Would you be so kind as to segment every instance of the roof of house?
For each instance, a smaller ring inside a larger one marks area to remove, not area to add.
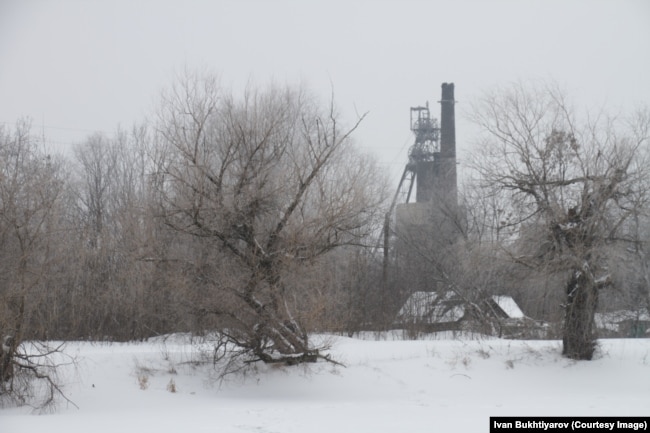
[[[451,291],[441,295],[435,292],[429,292],[419,291],[413,293],[407,300],[399,311],[397,318],[398,322],[403,323],[415,322],[436,323],[454,322],[460,320],[464,314],[464,307],[457,302],[451,302],[456,295]]]
[[[512,297],[500,295],[501,296],[492,296],[492,298],[499,307],[506,313],[509,318],[520,319],[525,317],[525,315],[517,304]]]

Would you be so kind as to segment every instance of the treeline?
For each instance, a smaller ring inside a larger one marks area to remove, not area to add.
[[[249,89],[243,97],[228,94],[213,76],[186,75],[163,93],[154,121],[109,136],[94,133],[74,147],[71,159],[51,155],[39,147],[27,121],[0,130],[0,333],[17,339],[54,339],[133,340],[171,332],[217,330],[225,327],[250,336],[260,334],[260,323],[271,322],[292,344],[301,345],[306,332],[317,329],[344,330],[354,318],[353,286],[379,287],[369,274],[370,250],[382,218],[386,181],[373,159],[356,151],[350,137],[360,119],[345,127],[332,104],[321,104],[305,90],[289,88]],[[254,345],[265,344],[272,335],[256,338]]]
[[[29,122],[0,128],[0,336],[11,336],[15,344],[26,339],[132,340],[179,331],[227,330],[226,338],[266,361],[271,354],[319,356],[308,343],[308,332],[390,328],[401,305],[414,290],[452,290],[470,306],[492,294],[511,294],[529,316],[557,324],[557,336],[566,336],[570,320],[583,340],[592,342],[595,310],[647,306],[650,275],[646,252],[648,236],[647,111],[619,130],[609,118],[578,128],[566,102],[555,92],[528,94],[521,87],[487,96],[474,108],[474,119],[487,134],[467,168],[473,175],[463,188],[460,206],[433,212],[436,230],[411,235],[405,229],[384,258],[380,236],[391,187],[373,159],[357,151],[351,137],[364,116],[346,125],[331,101],[323,103],[303,89],[271,87],[233,95],[221,87],[215,77],[188,73],[162,93],[158,109],[147,123],[111,135],[93,134],[75,146],[69,160],[48,154],[31,134]],[[577,311],[569,309],[573,302],[582,302]],[[494,323],[482,316],[488,331]],[[574,296],[586,287],[585,298]]]
[[[5,128],[1,141],[2,163],[2,211],[0,223],[2,266],[2,327],[4,335],[12,334],[31,339],[135,339],[177,327],[187,329],[189,325],[179,316],[179,309],[174,307],[174,293],[169,280],[172,266],[164,261],[174,248],[175,238],[154,215],[155,208],[148,178],[148,162],[145,157],[146,133],[144,129],[128,132],[122,131],[113,139],[97,133],[75,147],[73,161],[45,154],[30,133],[30,125],[23,121],[12,131]]]

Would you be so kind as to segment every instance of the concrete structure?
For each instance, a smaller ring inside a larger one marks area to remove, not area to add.
[[[390,262],[392,266],[392,282],[403,296],[418,290],[438,290],[431,284],[436,278],[436,271],[422,258],[434,251],[442,250],[441,246],[452,244],[457,238],[461,220],[458,210],[456,160],[454,83],[443,83],[440,102],[441,110],[441,122],[439,127],[436,119],[431,117],[428,103],[424,106],[412,107],[410,127],[415,137],[414,143],[409,150],[409,157],[391,206],[384,230],[384,279],[388,282]],[[411,201],[415,185],[415,202]],[[392,261],[389,253],[393,254]]]
[[[436,155],[434,173],[435,180],[433,188],[439,192],[439,197],[451,205],[457,206],[457,182],[456,159],[455,109],[454,88],[454,83],[442,83],[441,118],[440,152]]]

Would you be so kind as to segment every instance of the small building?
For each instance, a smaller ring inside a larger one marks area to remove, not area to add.
[[[434,332],[435,331],[456,330],[460,329],[461,322],[465,316],[465,309],[460,299],[451,291],[445,293],[441,296],[435,292],[431,292],[417,291],[412,294],[403,305],[398,313],[395,323],[399,326],[415,326],[424,331]]]
[[[636,310],[622,310],[595,314],[595,324],[601,335],[605,337],[634,338],[650,338],[650,313],[647,308],[643,308]]]
[[[489,318],[499,328],[491,331],[497,333],[501,336],[532,336],[539,337],[540,324],[526,316],[511,296],[502,295],[489,297],[470,307],[466,301],[452,291],[442,293],[418,291],[413,293],[407,300],[399,311],[395,321],[396,326],[427,332],[470,330],[480,330],[482,324],[477,318],[476,309],[480,307],[480,313]],[[525,330],[534,330],[534,335],[523,335]]]

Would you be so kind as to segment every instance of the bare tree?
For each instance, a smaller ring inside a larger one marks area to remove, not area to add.
[[[332,104],[325,111],[305,91],[272,87],[265,91],[249,89],[241,99],[225,94],[214,77],[188,74],[164,93],[158,120],[158,165],[155,183],[159,186],[160,210],[167,224],[176,230],[202,240],[203,246],[209,246],[209,267],[203,267],[199,275],[201,286],[212,294],[211,302],[199,305],[201,311],[221,317],[223,331],[234,342],[262,361],[295,363],[315,360],[321,355],[309,344],[307,331],[300,317],[300,300],[313,289],[304,283],[319,270],[315,264],[335,249],[348,245],[362,245],[377,226],[384,194],[384,181],[373,162],[352,149],[350,136],[364,117],[344,130]]]
[[[2,267],[0,281],[0,402],[10,401],[40,405],[48,405],[54,401],[54,396],[62,392],[56,380],[56,364],[49,356],[60,353],[59,347],[51,348],[45,344],[27,344],[24,340],[31,335],[31,315],[36,300],[44,289],[43,283],[50,269],[53,257],[51,241],[55,228],[54,220],[64,183],[59,165],[54,159],[39,152],[30,134],[30,123],[22,120],[13,131],[0,128],[0,262]],[[39,389],[45,392],[44,396],[36,395]],[[43,382],[44,387],[37,386],[35,382]],[[39,397],[44,398],[39,402],[35,402]]]
[[[118,148],[114,142],[102,134],[97,133],[89,137],[75,148],[75,156],[81,168],[78,172],[80,174],[82,186],[79,190],[79,199],[86,219],[85,224],[88,228],[90,245],[94,248],[99,248],[105,231],[104,227],[107,221],[111,220],[109,213],[109,202],[110,196],[114,191],[118,179],[117,172],[117,154]]]
[[[594,315],[598,305],[599,291],[611,282],[610,272],[607,268],[606,246],[630,239],[623,239],[624,228],[630,216],[647,206],[647,164],[648,116],[640,116],[631,124],[601,114],[578,122],[563,94],[556,87],[550,86],[530,89],[520,84],[485,95],[474,108],[473,120],[486,132],[473,165],[486,194],[507,194],[507,210],[513,217],[508,224],[518,228],[517,238],[504,246],[512,259],[521,265],[553,275],[561,275],[564,282],[563,354],[573,359],[592,359],[595,345]]]
[[[100,134],[93,134],[75,147],[74,170],[70,184],[66,218],[67,238],[61,239],[62,249],[61,256],[66,262],[62,267],[57,287],[62,287],[61,296],[53,302],[59,312],[65,313],[53,318],[49,334],[61,338],[105,338],[123,340],[137,339],[160,333],[187,330],[182,311],[174,300],[175,293],[181,293],[181,288],[169,283],[168,277],[177,271],[164,260],[171,248],[169,230],[154,218],[153,190],[149,182],[151,169],[146,152],[149,135],[145,126],[138,126],[129,131],[118,130],[110,137]]]

